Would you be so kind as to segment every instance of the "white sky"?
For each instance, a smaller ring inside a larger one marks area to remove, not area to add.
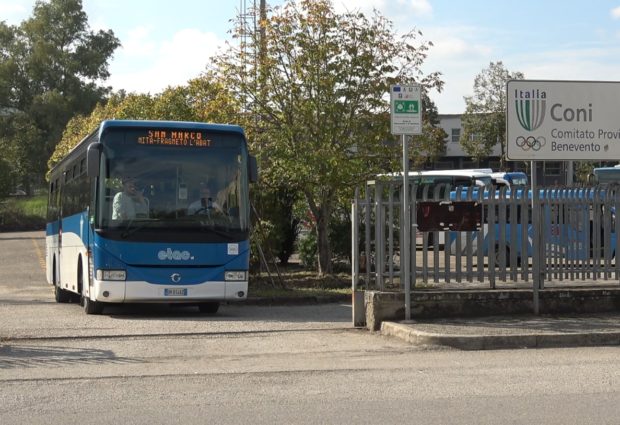
[[[468,0],[334,0],[338,8],[358,9],[368,13],[374,6],[390,19],[401,32],[416,28],[422,31],[425,39],[434,42],[423,68],[425,72],[441,71],[446,84],[443,93],[430,93],[441,113],[462,113],[464,108],[463,96],[472,94],[474,77],[492,62],[501,61],[510,72],[522,71],[527,79],[620,81],[620,0],[599,0],[585,4],[574,0]],[[230,35],[231,22],[243,1],[249,7],[254,0],[132,0],[123,2],[119,0],[82,0],[92,29],[112,29],[124,46],[115,52],[110,68],[112,76],[106,83],[118,90],[157,93],[169,85],[180,85],[200,74],[209,59]],[[17,24],[31,15],[35,0],[0,0],[0,18],[10,24]],[[283,0],[267,0],[270,5],[280,5]]]

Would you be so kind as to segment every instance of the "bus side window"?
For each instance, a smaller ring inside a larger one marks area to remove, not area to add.
[[[489,210],[488,205],[484,204],[484,210],[483,214],[484,216],[484,223],[488,223],[489,221]],[[499,220],[499,210],[500,206],[496,205],[494,209],[495,210],[493,222],[498,224]],[[509,213],[507,209],[506,216],[506,221],[509,225],[510,222]]]
[[[472,180],[471,178],[463,177],[455,177],[454,180],[454,185],[452,189],[453,190],[460,186],[466,187],[470,187],[472,184]]]
[[[439,199],[445,199],[446,189],[453,184],[453,179],[448,177],[444,177],[436,179],[435,178],[434,185],[433,198],[435,195],[435,191],[439,191],[438,195]],[[430,195],[430,189],[429,191],[429,197]]]

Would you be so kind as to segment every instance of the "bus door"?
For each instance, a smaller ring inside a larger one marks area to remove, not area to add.
[[[63,252],[62,246],[63,244],[63,239],[62,235],[63,231],[63,203],[62,201],[64,193],[65,188],[65,184],[61,184],[57,196],[58,196],[56,214],[57,212],[58,228],[58,242],[57,247],[56,270],[56,275],[58,286],[62,287],[62,282],[61,273],[63,261],[62,262]],[[61,178],[64,181],[66,181],[64,173]]]

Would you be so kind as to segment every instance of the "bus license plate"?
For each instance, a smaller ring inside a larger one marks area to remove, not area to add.
[[[169,289],[165,289],[164,291],[164,295],[167,296],[187,296],[187,289],[183,288],[173,288]]]

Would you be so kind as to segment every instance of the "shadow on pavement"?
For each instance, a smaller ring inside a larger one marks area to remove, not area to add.
[[[54,367],[73,366],[77,364],[116,364],[145,363],[134,359],[115,357],[112,351],[106,350],[88,349],[57,347],[34,347],[26,345],[13,345],[5,344],[0,346],[0,369],[21,368]]]
[[[199,313],[197,306],[177,304],[139,304],[119,304],[106,306],[103,314],[113,319],[124,320],[157,320],[168,321],[172,320],[185,321],[247,321],[253,319],[270,322],[334,322],[351,323],[351,304],[329,304],[302,306],[246,306],[242,304],[221,304],[219,311],[214,314]]]

